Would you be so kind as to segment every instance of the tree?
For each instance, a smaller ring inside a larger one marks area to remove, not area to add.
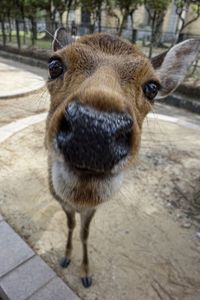
[[[97,22],[98,26],[98,31],[101,32],[102,22],[102,12],[103,8],[110,4],[108,0],[81,0],[81,6],[92,15],[93,19],[93,27],[95,27],[95,23]]]
[[[153,56],[152,55],[152,50],[154,46],[159,46],[160,44],[160,40],[162,32],[162,27],[165,15],[169,5],[171,2],[171,0],[145,0],[144,3],[150,19],[151,25],[151,38],[150,42],[151,42],[150,46],[149,57]]]
[[[7,21],[8,27],[9,40],[11,43],[12,39],[12,29],[11,22],[13,15],[13,10],[14,4],[13,0],[2,0],[1,3],[0,17],[0,21],[2,29],[3,45],[5,46],[7,41],[7,37],[6,33],[5,26],[4,22]]]
[[[32,46],[34,46],[37,39],[37,13],[39,8],[40,10],[41,2],[43,1],[39,0],[24,0],[24,6],[25,16],[30,20],[31,24],[31,40]]]
[[[15,21],[16,33],[18,48],[22,47],[21,46],[20,36],[19,31],[19,20],[21,16],[20,5],[22,0],[1,0],[1,1],[0,20],[2,32],[3,40],[3,44],[5,47],[7,40],[5,24],[5,21],[8,21],[8,24],[10,24],[10,18],[13,17],[14,17]],[[11,38],[11,29],[9,29],[10,35]]]
[[[56,7],[58,7],[58,10],[65,10],[65,5],[62,0],[24,0],[25,4],[26,16],[30,19],[32,26],[32,46],[37,38],[37,20],[36,22],[37,15],[39,11],[44,11],[45,13],[44,18],[45,16],[46,28],[46,37],[49,38],[49,34],[53,35],[55,29],[54,27],[55,15]]]
[[[64,1],[65,3],[66,9],[65,9],[67,12],[66,24],[68,27],[69,23],[68,25],[69,21],[69,14],[71,9],[75,9],[77,6],[81,5],[82,1],[80,0],[66,0]],[[55,1],[57,0],[53,0]]]
[[[186,27],[187,27],[192,23],[196,21],[200,16],[200,0],[175,0],[176,10],[176,14],[178,15],[178,19],[179,19],[177,28],[176,33],[176,39],[175,43],[179,41],[180,41],[182,32],[184,31]],[[191,13],[189,17],[188,19],[188,16],[189,13]]]
[[[5,21],[11,5],[10,1],[4,0],[2,0],[0,14],[0,18],[1,28],[3,40],[3,46],[5,46],[7,41],[7,39],[5,27]]]
[[[115,0],[116,7],[118,7],[122,15],[122,19],[119,28],[118,34],[120,37],[122,33],[124,28],[125,28],[127,23],[128,17],[129,16],[131,17],[132,27],[133,30],[134,26],[133,15],[135,11],[138,7],[140,5],[143,3],[143,0]]]
[[[36,20],[37,14],[39,11],[45,11],[46,30],[51,34],[53,34],[54,30],[53,17],[53,0],[24,0],[26,9],[26,14],[31,21],[33,33],[32,36],[33,37],[37,38],[37,24]]]

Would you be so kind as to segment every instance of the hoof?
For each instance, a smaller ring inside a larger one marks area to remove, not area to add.
[[[71,261],[71,260],[66,257],[63,257],[60,261],[60,266],[63,268],[67,268],[69,265]]]
[[[90,277],[82,277],[81,279],[82,283],[85,288],[89,288],[92,284],[92,278]]]

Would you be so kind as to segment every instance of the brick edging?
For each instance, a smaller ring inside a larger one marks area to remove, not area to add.
[[[46,300],[58,299],[67,300],[81,300],[56,274],[27,244],[5,221],[0,214],[0,291],[0,299],[5,300],[12,300],[16,299],[25,300],[37,300],[41,299]]]

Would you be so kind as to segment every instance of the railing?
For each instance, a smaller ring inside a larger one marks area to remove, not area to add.
[[[0,22],[0,43],[5,45],[18,43],[20,47],[24,46],[28,46],[28,47],[37,45],[37,41],[41,41],[43,40],[48,41],[52,41],[51,31],[52,33],[61,25],[57,22],[46,23],[42,20],[35,22],[26,19],[23,21],[16,21],[16,20]],[[148,44],[151,38],[151,28],[147,26],[143,28],[130,29],[125,28],[122,32],[122,36],[134,42],[141,42],[145,45]],[[72,22],[68,27],[67,25],[68,30],[71,34],[76,36],[80,36],[99,31],[98,25],[85,23],[86,24],[76,24]],[[175,33],[171,32],[161,32],[159,36],[159,42],[167,47],[171,46],[177,38]],[[101,31],[117,35],[119,28],[115,27],[101,26]],[[196,37],[200,38],[200,36],[195,36],[188,33],[184,33],[179,36],[179,41],[183,40],[187,38]],[[43,42],[38,44],[42,46],[43,46]]]

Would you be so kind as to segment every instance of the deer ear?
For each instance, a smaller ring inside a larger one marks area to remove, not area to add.
[[[69,33],[64,27],[61,27],[56,30],[54,35],[54,39],[52,43],[53,52],[54,51],[56,51],[60,49],[73,42],[74,41],[70,34]]]
[[[172,93],[178,86],[183,80],[186,74],[188,69],[196,58],[200,49],[200,39],[189,39],[172,47],[169,51],[152,58],[151,62],[157,73],[160,79],[161,87],[162,87],[157,96],[156,99],[163,98]]]

